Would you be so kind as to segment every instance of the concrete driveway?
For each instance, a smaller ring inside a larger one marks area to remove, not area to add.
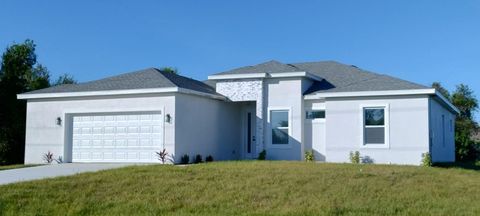
[[[22,168],[0,171],[0,185],[24,181],[34,180],[41,179],[57,177],[62,176],[67,176],[87,172],[95,172],[95,171],[119,168],[127,166],[135,165],[136,164],[108,163],[67,163],[63,164],[46,165],[31,167]]]

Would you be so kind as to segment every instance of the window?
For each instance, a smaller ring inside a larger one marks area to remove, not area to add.
[[[271,130],[272,136],[272,144],[277,145],[288,145],[289,143],[289,111],[287,110],[274,110],[270,111],[270,120],[272,131]]]
[[[312,110],[310,111],[306,111],[306,119],[325,119],[325,110]]]
[[[364,122],[364,145],[382,145],[386,144],[385,139],[386,132],[385,123],[385,107],[373,107],[369,108],[363,108]]]

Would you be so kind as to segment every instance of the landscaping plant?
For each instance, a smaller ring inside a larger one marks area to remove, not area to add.
[[[208,155],[205,160],[207,162],[213,162],[214,158],[213,160],[213,156],[209,155]]]
[[[266,158],[266,150],[264,150],[260,152],[258,158],[258,160],[265,160]]]
[[[349,157],[351,163],[355,164],[359,164],[360,162],[360,152],[358,151],[354,151],[356,152],[350,152]]]
[[[202,163],[203,161],[202,156],[199,154],[197,154],[195,158],[194,163]]]
[[[426,167],[430,167],[432,166],[432,162],[430,153],[423,153],[422,156],[422,166]]]
[[[49,151],[43,155],[43,159],[46,163],[50,164],[54,161],[54,157],[53,153],[52,153]]]
[[[188,164],[190,161],[189,155],[187,154],[183,155],[181,158],[181,162],[179,163],[184,164]]]
[[[309,150],[311,151],[306,151],[305,154],[305,161],[312,162],[316,159],[314,159],[314,154],[313,150]]]
[[[168,153],[164,147],[163,150],[159,152],[156,152],[157,155],[159,160],[163,163],[161,164],[165,164],[168,154]]]

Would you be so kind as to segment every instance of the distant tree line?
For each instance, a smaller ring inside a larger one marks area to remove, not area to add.
[[[71,75],[64,74],[53,81],[50,78],[50,72],[45,66],[37,62],[37,56],[35,52],[36,44],[31,40],[26,40],[22,43],[15,43],[7,47],[2,55],[0,71],[0,164],[6,164],[23,163],[24,159],[25,135],[26,107],[26,102],[23,100],[17,100],[16,95],[22,93],[57,85],[77,83]]]
[[[467,85],[461,84],[457,85],[455,90],[451,93],[438,82],[433,82],[432,87],[436,89],[455,106],[460,110],[460,114],[456,116],[455,129],[456,161],[471,161],[478,160],[480,155],[480,143],[475,141],[474,136],[479,127],[474,118],[474,114],[478,107],[478,101],[475,96],[473,91]]]

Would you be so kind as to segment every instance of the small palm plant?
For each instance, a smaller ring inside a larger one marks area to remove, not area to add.
[[[162,151],[156,152],[157,155],[159,160],[163,163],[161,164],[165,164],[165,163],[167,159],[168,153],[164,147]]]
[[[54,161],[54,157],[53,153],[52,153],[49,151],[43,155],[43,159],[46,163],[50,164]]]

